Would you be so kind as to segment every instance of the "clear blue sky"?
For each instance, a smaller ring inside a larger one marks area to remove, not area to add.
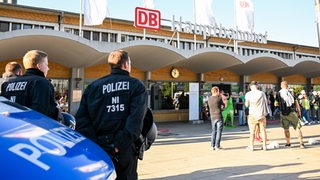
[[[268,33],[268,40],[318,47],[318,41],[315,9],[314,0],[252,0],[254,8],[255,24],[254,32],[264,34],[266,30]],[[181,16],[183,21],[193,21],[193,0],[154,0],[155,9],[160,10],[162,18],[170,20],[173,14],[177,17]],[[134,20],[134,9],[138,6],[142,7],[143,3],[143,0],[107,0],[108,6],[108,12],[107,16],[119,19]],[[23,5],[32,6],[79,13],[80,9],[80,0],[18,0],[18,4]],[[213,0],[213,9],[216,20],[218,24],[222,24],[225,28],[230,28],[234,27],[234,0]]]

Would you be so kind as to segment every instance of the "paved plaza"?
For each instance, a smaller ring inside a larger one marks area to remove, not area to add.
[[[274,141],[280,143],[280,148],[266,151],[261,150],[262,144],[256,142],[255,151],[246,150],[249,140],[249,134],[248,127],[242,126],[231,128],[224,128],[223,132],[221,145],[224,150],[216,151],[210,151],[210,141],[211,125],[208,120],[203,123],[197,124],[186,122],[179,122],[157,123],[158,131],[158,137],[151,149],[145,152],[143,161],[139,161],[138,169],[139,179],[186,179],[207,180],[218,179],[216,180],[231,179],[267,180],[276,179],[286,180],[303,179],[320,179],[320,144],[308,144],[309,139],[320,140],[320,126],[319,124],[302,127],[306,148],[300,150],[297,136],[294,130],[290,127],[292,148],[284,148],[285,140],[283,131],[278,122],[268,123],[267,128],[268,144]]]

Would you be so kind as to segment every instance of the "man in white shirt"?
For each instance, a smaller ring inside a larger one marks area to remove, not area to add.
[[[301,125],[298,117],[301,117],[301,113],[300,106],[298,102],[288,89],[288,85],[287,81],[282,81],[281,84],[281,90],[277,93],[276,98],[276,99],[279,103],[281,124],[284,130],[285,137],[286,139],[286,143],[285,147],[289,148],[291,147],[290,138],[290,133],[289,129],[290,123],[296,131],[299,139],[300,144],[300,148],[305,148],[305,146],[303,142],[303,137],[301,129]]]
[[[250,133],[250,140],[249,144],[248,149],[253,151],[254,149],[254,143],[256,128],[260,128],[260,132],[262,132],[263,144],[263,150],[267,150],[266,141],[267,143],[266,126],[266,117],[268,114],[268,104],[267,99],[265,93],[259,90],[258,89],[258,82],[254,81],[253,81],[249,84],[251,91],[250,90],[245,96],[245,106],[250,108],[249,109],[248,122]]]

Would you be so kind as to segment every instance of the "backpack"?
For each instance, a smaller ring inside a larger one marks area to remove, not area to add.
[[[289,115],[292,111],[293,113],[293,108],[291,107],[287,107],[287,105],[283,98],[281,98],[279,91],[276,95],[276,100],[278,101],[280,110],[282,115]]]

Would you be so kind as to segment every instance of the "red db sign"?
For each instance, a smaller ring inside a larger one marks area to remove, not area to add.
[[[158,30],[160,30],[161,22],[161,18],[160,11],[156,10],[143,8],[139,7],[136,7],[135,10],[135,24],[134,22],[135,27],[142,28]]]

